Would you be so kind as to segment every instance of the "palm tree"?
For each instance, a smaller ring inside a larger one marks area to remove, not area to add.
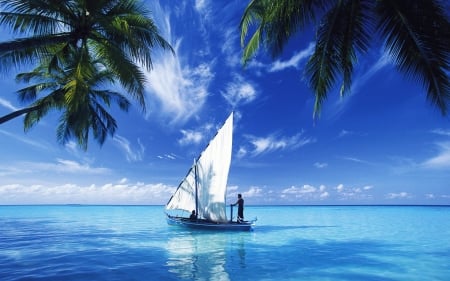
[[[18,68],[37,64],[41,75],[56,75],[55,71],[64,71],[58,74],[65,77],[65,84],[59,84],[60,88],[65,89],[63,101],[47,104],[46,98],[41,99],[28,108],[12,113],[0,120],[5,122],[26,112],[25,128],[37,121],[44,115],[47,107],[66,108],[67,117],[66,121],[77,126],[59,127],[57,136],[61,140],[74,135],[79,141],[80,145],[85,146],[83,139],[87,140],[86,129],[92,127],[94,131],[100,128],[95,119],[83,115],[89,106],[89,93],[95,90],[88,88],[94,85],[94,76],[101,73],[100,69],[106,70],[109,80],[118,82],[123,89],[145,110],[144,90],[145,76],[142,67],[151,70],[152,64],[152,49],[157,47],[174,52],[169,43],[162,38],[144,5],[136,0],[69,0],[65,1],[45,0],[10,0],[1,2],[0,24],[11,29],[14,33],[26,36],[0,44],[0,72],[7,72],[11,65]],[[97,140],[103,142],[102,132],[98,131]],[[49,100],[57,97],[56,93],[52,92],[55,96],[50,95]],[[89,87],[82,90],[77,87]],[[35,120],[30,123],[26,120]]]
[[[261,44],[267,48],[273,57],[279,55],[290,38],[298,32],[306,29],[311,24],[315,23],[316,37],[315,49],[306,65],[306,73],[316,98],[313,114],[320,113],[321,105],[336,82],[341,81],[341,95],[347,93],[351,86],[353,69],[359,55],[368,51],[371,40],[379,38],[384,42],[387,53],[391,56],[397,68],[407,76],[421,82],[427,93],[427,98],[446,116],[450,103],[450,24],[444,1],[434,0],[259,0],[252,0],[245,10],[240,23],[241,35],[241,44],[244,48],[243,59],[244,65],[254,56]],[[246,39],[251,32],[250,39]]]
[[[87,54],[84,59],[72,58],[73,63],[66,62],[66,68],[62,69],[57,66],[50,73],[46,63],[27,73],[21,73],[16,76],[16,81],[27,83],[36,81],[36,83],[18,91],[19,99],[25,102],[32,101],[30,108],[34,109],[27,112],[24,119],[24,127],[26,132],[51,110],[57,110],[62,111],[57,130],[57,140],[63,144],[71,138],[75,138],[78,142],[79,146],[86,150],[91,129],[93,137],[102,145],[108,135],[114,135],[117,125],[115,119],[108,113],[107,109],[113,102],[117,104],[121,110],[127,111],[130,105],[129,100],[118,92],[101,89],[102,86],[114,84],[114,74],[102,67],[101,63],[95,62],[91,63]],[[37,99],[41,93],[45,93],[42,98]]]

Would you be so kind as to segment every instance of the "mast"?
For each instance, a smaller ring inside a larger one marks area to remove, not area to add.
[[[195,162],[194,167],[195,189],[195,213],[198,219],[198,177],[197,166],[197,162],[198,161],[194,160]]]

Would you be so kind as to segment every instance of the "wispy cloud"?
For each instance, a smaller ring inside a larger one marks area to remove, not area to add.
[[[180,157],[172,153],[168,153],[170,154],[157,155],[157,158],[161,159],[165,159],[174,160],[180,158]]]
[[[80,163],[75,161],[63,159],[57,159],[57,163],[30,163],[29,165],[34,167],[38,169],[49,170],[60,172],[70,173],[91,174],[106,174],[110,172],[110,170],[106,168],[97,168],[93,167],[88,164]]]
[[[298,68],[300,63],[311,56],[313,52],[315,47],[315,43],[310,43],[306,49],[302,50],[286,61],[282,61],[278,60],[274,62],[271,66],[268,71],[271,72],[275,72],[284,70],[288,68]]]
[[[294,198],[304,200],[322,200],[327,199],[330,195],[328,191],[327,190],[326,186],[322,185],[318,187],[316,187],[309,185],[305,185],[298,187],[296,186],[292,186],[281,191],[281,195],[279,196],[282,198],[289,198],[290,201]]]
[[[0,185],[0,204],[13,204],[17,203],[24,204],[147,204],[159,204],[166,201],[174,191],[176,187],[159,183],[155,184],[135,183],[129,183],[127,179],[122,179],[115,183],[108,183],[101,185],[86,185],[68,184],[48,186],[40,185],[24,185],[18,184]]]
[[[189,63],[192,53],[183,53],[185,49],[182,48],[183,39],[175,34],[171,27],[170,14],[155,3],[154,8],[159,28],[166,39],[171,43],[176,55],[167,51],[154,54],[152,71],[146,74],[149,83],[147,85],[147,97],[151,108],[158,108],[158,110],[148,111],[148,115],[153,114],[159,114],[171,124],[182,124],[188,120],[202,108],[208,95],[208,88],[210,83],[214,76],[212,70],[214,62],[199,56],[194,63]],[[199,9],[204,10],[207,6],[205,1],[198,1],[195,6]],[[173,42],[172,38],[179,38]],[[197,51],[201,53],[202,49]]]
[[[19,110],[18,109],[18,108],[14,106],[11,102],[5,99],[1,98],[0,99],[0,105],[9,109],[13,111]]]
[[[372,199],[373,195],[371,193],[367,193],[374,187],[372,185],[368,185],[360,187],[348,187],[343,185],[345,184],[340,184],[334,188],[337,192],[337,196],[339,200],[365,200]]]
[[[242,196],[246,199],[255,200],[267,199],[266,197],[268,193],[267,192],[264,188],[257,186],[251,186],[244,190],[242,190],[237,186],[228,186],[227,189],[227,201],[230,202],[234,203],[237,199],[237,194],[242,194]]]
[[[117,135],[115,135],[113,139],[115,144],[125,153],[126,158],[128,162],[133,162],[142,161],[145,151],[145,146],[141,143],[140,139],[137,139],[137,147],[132,147],[132,146],[129,140],[121,136]]]
[[[50,149],[50,147],[44,144],[37,141],[31,140],[30,137],[26,137],[28,136],[14,134],[7,131],[3,130],[0,129],[0,133],[7,136],[12,138],[23,143],[27,144],[36,148],[48,150]]]
[[[177,142],[181,145],[186,145],[194,143],[197,144],[201,142],[203,138],[203,134],[199,131],[187,130],[182,130],[180,131],[182,134],[182,138]]]
[[[340,131],[337,137],[338,138],[342,138],[352,136],[367,136],[367,134],[366,133],[351,131],[343,129],[343,130]]]
[[[450,130],[446,129],[444,129],[438,128],[440,129],[436,129],[432,130],[432,133],[445,136],[450,136]]]
[[[214,127],[212,123],[207,123],[204,125],[199,127],[195,130],[183,129],[185,130],[179,130],[182,135],[178,142],[181,146],[192,144],[198,144],[207,136],[214,130]]]
[[[235,43],[239,41],[239,36],[235,28],[228,28],[222,33],[223,39],[223,43],[221,47],[222,52],[226,58],[225,62],[227,66],[231,68],[242,67],[241,54],[240,50],[235,46],[239,46],[239,45]]]
[[[239,148],[238,157],[242,157],[248,154],[254,156],[279,150],[291,150],[296,149],[307,144],[315,142],[315,139],[306,137],[302,137],[302,132],[291,137],[279,137],[274,134],[266,137],[259,137],[248,135],[245,137],[248,139],[251,146],[251,150],[243,146]]]
[[[236,106],[249,103],[256,99],[257,95],[257,91],[255,90],[255,86],[249,82],[244,80],[241,76],[236,75],[233,81],[229,83],[226,88],[226,91],[222,92],[222,95],[228,102],[232,107],[236,107]]]
[[[353,162],[365,164],[370,165],[374,165],[374,163],[364,160],[354,157],[344,156],[345,157],[340,157],[341,159]]]
[[[181,41],[178,41],[175,46],[175,51],[177,52],[177,56],[167,53],[155,61],[153,71],[147,74],[149,82],[147,90],[151,99],[160,105],[161,112],[169,119],[171,123],[183,123],[198,112],[203,106],[208,95],[208,86],[213,77],[210,64],[205,63],[201,63],[195,66],[186,65],[182,67],[181,57],[182,53],[178,52]]]
[[[381,70],[387,66],[392,65],[390,60],[388,54],[384,52],[380,52],[380,54],[377,61],[371,65],[369,69],[363,72],[363,74],[356,74],[353,76],[353,80],[351,88],[348,94],[344,97],[337,100],[331,108],[327,111],[330,117],[328,118],[336,118],[342,114],[351,100],[351,96],[355,95],[361,92],[361,90],[369,80]]]
[[[432,169],[449,169],[450,167],[450,142],[441,142],[436,144],[438,147],[438,154],[429,159],[425,160],[421,165],[422,167]]]
[[[341,131],[338,136],[338,138],[341,138],[352,134],[352,132],[345,130],[341,130]]]
[[[325,168],[329,165],[327,163],[315,162],[314,164],[314,168],[315,167],[320,169]]]
[[[389,193],[385,195],[385,198],[388,199],[407,199],[412,198],[412,195],[406,192],[400,192],[398,193]]]
[[[207,0],[195,0],[195,6],[196,10],[201,11],[203,11],[207,6]]]
[[[85,163],[81,163],[76,161],[58,158],[55,162],[32,162],[28,161],[13,163],[7,166],[0,166],[0,176],[10,176],[14,175],[51,173],[62,174],[71,174],[94,175],[101,175],[108,174],[112,171],[106,168],[94,167],[89,164]]]
[[[382,51],[377,61],[366,71],[361,75],[358,78],[357,76],[354,82],[353,81],[351,92],[353,93],[358,92],[360,88],[364,86],[364,84],[382,69],[386,67],[387,66],[392,64],[390,59],[388,53]]]

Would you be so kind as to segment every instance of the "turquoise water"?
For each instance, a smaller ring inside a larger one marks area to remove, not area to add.
[[[450,207],[390,207],[336,206],[312,207],[294,206],[246,207],[245,214],[248,219],[258,216],[257,226],[253,232],[231,232],[191,231],[166,224],[162,206],[0,206],[0,281],[19,280],[450,280]]]

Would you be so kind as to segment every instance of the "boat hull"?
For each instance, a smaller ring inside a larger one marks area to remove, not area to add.
[[[205,220],[201,220],[191,221],[190,219],[181,217],[167,216],[167,222],[169,225],[173,225],[185,227],[195,229],[212,230],[225,231],[249,231],[253,230],[254,221],[246,222],[248,221],[238,223],[238,222],[217,223]]]

